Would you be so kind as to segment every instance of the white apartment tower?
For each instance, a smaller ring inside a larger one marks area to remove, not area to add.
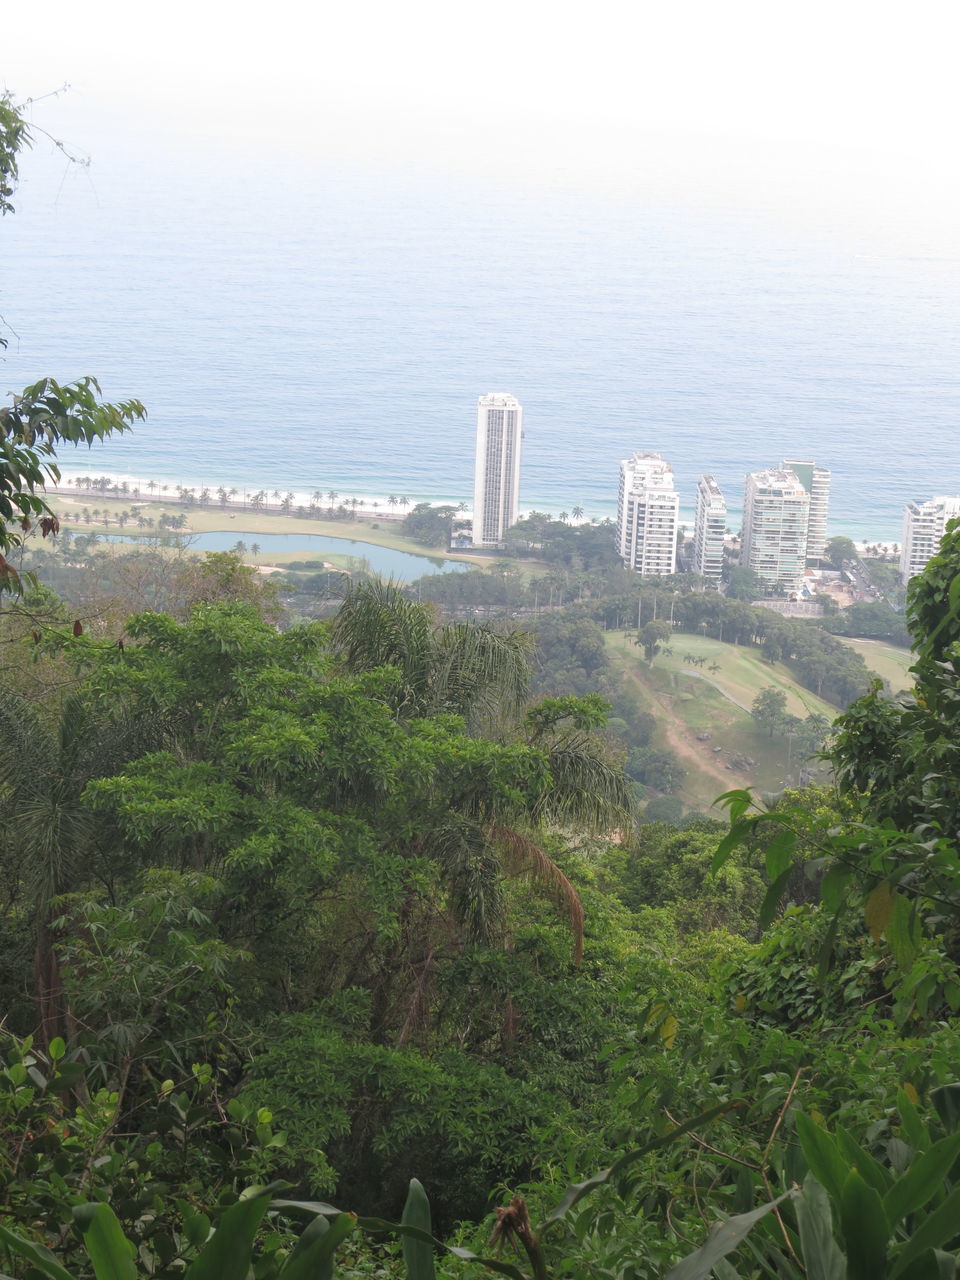
[[[784,470],[792,471],[802,483],[810,499],[807,540],[807,559],[822,559],[825,552],[831,473],[828,469],[811,461],[795,460],[784,460],[782,465]]]
[[[679,507],[679,496],[674,486],[672,468],[658,453],[636,452],[633,456],[620,462],[618,509],[618,551],[626,566],[643,575],[667,575],[675,572]]]
[[[746,476],[744,501],[741,564],[756,573],[766,587],[772,589],[779,587],[788,592],[799,591],[806,562],[810,496],[805,487],[792,470],[771,469]]]
[[[517,521],[519,512],[519,492],[522,427],[522,407],[514,396],[503,394],[488,394],[479,397],[478,406],[473,523],[473,543],[477,546],[495,547],[503,543],[507,529]]]
[[[716,582],[720,580],[723,570],[727,508],[724,496],[714,476],[702,475],[697,490],[694,536],[694,571]]]
[[[960,515],[960,496],[938,496],[924,502],[910,502],[905,506],[900,567],[902,581],[906,584],[911,578],[922,572],[929,560],[938,552],[947,522]]]

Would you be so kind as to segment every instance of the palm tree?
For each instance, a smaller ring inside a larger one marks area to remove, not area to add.
[[[558,518],[562,522],[566,523],[569,518],[569,513],[565,511],[561,511]]]
[[[409,499],[405,496],[401,496],[398,501],[400,506],[405,507],[409,506]]]
[[[250,545],[250,554],[257,557],[260,553],[260,545],[255,542]]]
[[[392,699],[396,714],[405,722],[448,712],[464,717],[469,728],[497,725],[500,751],[523,745],[543,758],[546,770],[529,788],[518,779],[507,794],[478,761],[464,774],[462,760],[450,760],[451,777],[435,779],[437,794],[446,794],[445,813],[438,813],[429,838],[419,838],[416,852],[435,866],[450,914],[459,932],[476,942],[504,942],[503,876],[524,875],[544,888],[565,914],[573,936],[575,962],[582,956],[583,908],[573,886],[539,844],[538,832],[556,824],[604,831],[621,824],[629,804],[624,777],[606,758],[604,745],[594,732],[603,720],[594,707],[550,700],[522,713],[530,676],[530,638],[522,632],[437,622],[428,608],[407,600],[396,585],[375,582],[349,588],[333,626],[333,644],[350,672],[361,673],[389,667],[397,673]],[[405,930],[385,968],[397,973],[404,948],[409,957],[418,901],[411,900]]]
[[[579,520],[583,517],[584,513],[584,509],[579,505],[572,508],[572,515],[575,520]]]
[[[387,498],[388,503],[391,507],[395,507],[398,503],[397,495],[391,494]]]
[[[335,504],[340,495],[334,488],[328,491],[327,496],[331,505]]]

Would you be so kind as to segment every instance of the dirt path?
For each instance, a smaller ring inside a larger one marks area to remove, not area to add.
[[[701,773],[707,774],[723,783],[723,791],[731,789],[731,772],[719,763],[712,751],[704,744],[698,742],[692,732],[677,715],[672,706],[672,700],[669,695],[658,694],[648,689],[647,692],[661,709],[663,713],[661,724],[670,746],[682,760],[693,763]]]

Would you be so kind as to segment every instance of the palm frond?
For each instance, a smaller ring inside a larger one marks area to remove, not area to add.
[[[56,773],[58,753],[54,731],[37,706],[13,690],[0,687],[0,787],[7,788],[13,797],[36,790],[38,778],[46,778]]]
[[[535,816],[538,820],[589,827],[592,831],[601,833],[623,824],[631,810],[631,799],[627,781],[622,769],[609,760],[603,743],[587,734],[569,734],[547,746],[551,784],[537,801]]]
[[[438,865],[456,923],[472,942],[484,944],[496,943],[503,938],[504,911],[500,880],[500,864],[495,852],[481,827],[466,820],[453,820],[433,832],[425,849]]]
[[[575,888],[555,862],[534,842],[516,830],[499,824],[491,824],[489,830],[490,836],[502,850],[504,870],[509,874],[526,877],[546,890],[552,901],[566,916],[574,940],[573,963],[578,966],[583,957],[584,943],[584,912],[581,900]]]

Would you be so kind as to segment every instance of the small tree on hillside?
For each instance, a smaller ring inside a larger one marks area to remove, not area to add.
[[[751,714],[758,723],[768,728],[771,738],[778,726],[782,724],[786,713],[787,697],[784,691],[768,686],[761,690],[756,696],[752,705]]]

